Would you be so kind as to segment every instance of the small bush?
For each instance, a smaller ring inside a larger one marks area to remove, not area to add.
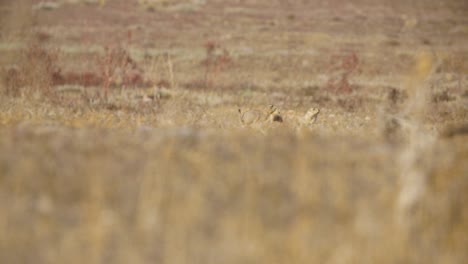
[[[42,94],[50,94],[52,91],[53,76],[60,71],[57,65],[58,54],[59,54],[58,50],[48,50],[38,44],[31,44],[26,48],[19,51],[17,63],[14,65],[3,70],[3,89],[8,95],[17,96],[27,96],[38,92]]]
[[[205,44],[206,53],[206,57],[202,63],[205,67],[204,86],[207,88],[211,88],[215,86],[215,82],[218,77],[225,69],[228,64],[232,61],[229,53],[227,49],[223,47],[218,43],[210,41]]]
[[[328,75],[330,76],[326,84],[326,88],[331,91],[335,93],[350,93],[355,89],[350,85],[349,80],[350,75],[358,71],[358,68],[360,64],[358,57],[355,52],[351,52],[346,55],[336,55],[331,57],[330,64],[328,68]]]
[[[103,55],[97,58],[101,73],[102,77],[102,89],[104,97],[107,97],[109,88],[112,85],[120,85],[124,87],[131,85],[135,85],[142,84],[144,79],[141,70],[136,63],[131,57],[129,53],[126,48],[120,47],[106,47]]]

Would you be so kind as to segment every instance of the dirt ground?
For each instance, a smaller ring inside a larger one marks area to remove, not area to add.
[[[463,204],[468,198],[468,3],[463,0],[437,1],[339,1],[193,0],[137,1],[109,0],[15,1],[0,2],[0,263],[458,263],[468,262],[468,212]],[[282,122],[243,123],[238,110],[263,109],[272,104],[281,112]],[[302,116],[312,107],[320,110],[316,122],[304,123]]]

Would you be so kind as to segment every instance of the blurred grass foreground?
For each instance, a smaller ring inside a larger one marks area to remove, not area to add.
[[[28,127],[0,130],[1,213],[0,218],[0,257],[3,263],[288,263],[462,263],[466,256],[466,209],[463,201],[467,199],[466,163],[468,152],[463,137],[451,142],[454,152],[445,153],[447,146],[441,144],[433,150],[439,156],[432,165],[425,193],[411,209],[403,224],[395,212],[399,195],[398,160],[391,150],[380,142],[309,136],[299,138],[292,135],[253,136],[248,134],[210,135],[197,130],[185,129],[153,133],[140,132],[131,134],[116,131],[59,129],[43,131]]]

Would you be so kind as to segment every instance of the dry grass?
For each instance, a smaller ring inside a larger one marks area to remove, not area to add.
[[[453,0],[436,9],[430,1],[423,4],[428,14],[418,17],[417,6],[382,4],[390,9],[376,7],[363,0],[349,6],[333,2],[313,11],[314,18],[301,11],[310,9],[307,2],[286,7],[261,0],[237,4],[203,1],[141,1],[133,3],[117,1],[63,1],[54,9],[38,9],[29,14],[31,3],[22,0],[23,24],[16,25],[11,6],[1,4],[3,34],[0,46],[2,76],[0,106],[0,263],[467,263],[468,212],[463,203],[468,200],[468,158],[466,66],[460,58],[466,57],[466,38],[462,38],[464,16],[457,11],[466,4]],[[240,124],[238,109],[263,109],[274,103],[285,119],[260,128]],[[296,118],[316,107],[321,111],[314,123],[298,127],[287,122],[287,112]],[[75,9],[90,18],[87,33],[69,23]],[[133,27],[115,32],[112,25],[122,17]],[[308,32],[309,19],[320,25],[321,31]],[[128,17],[125,7],[137,12],[144,20]],[[138,68],[138,82],[132,82],[129,73]],[[197,9],[174,8],[183,4],[196,5]],[[98,5],[71,5],[76,2],[102,3]],[[214,31],[205,31],[204,23],[210,22]],[[186,20],[200,24],[189,30]],[[375,33],[374,23],[386,34]],[[125,46],[111,41],[126,39]],[[177,27],[167,31],[168,21]],[[429,26],[434,36],[426,35]]]

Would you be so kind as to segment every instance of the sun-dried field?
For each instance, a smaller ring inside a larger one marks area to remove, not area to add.
[[[463,0],[435,1],[338,1],[197,0],[136,1],[113,0],[9,1],[0,2],[0,263],[468,263],[468,227],[468,97],[468,4]],[[304,114],[313,107],[320,111],[314,123],[305,119]],[[272,119],[264,114],[274,108]]]

